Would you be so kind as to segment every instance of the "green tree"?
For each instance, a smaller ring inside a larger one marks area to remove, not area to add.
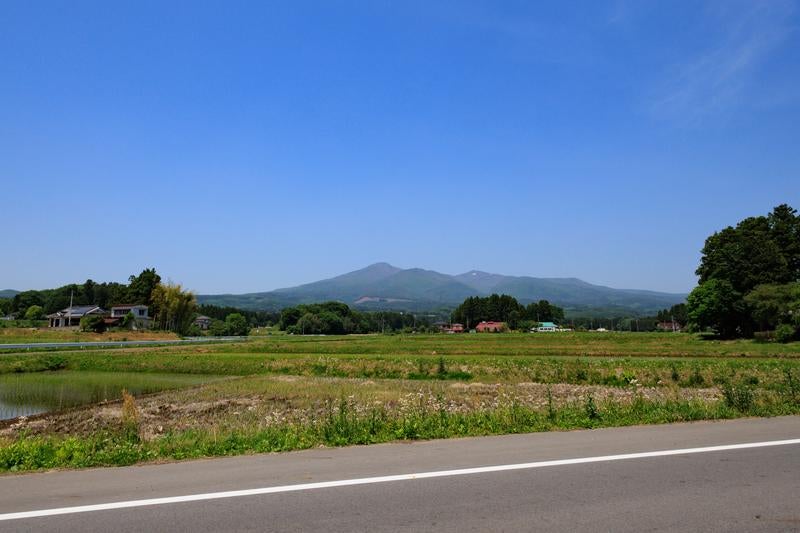
[[[800,281],[800,216],[798,216],[797,211],[786,204],[782,204],[775,208],[772,213],[767,216],[772,238],[776,243],[793,276],[789,281]]]
[[[149,269],[145,269],[137,276],[131,275],[129,278],[128,295],[129,303],[151,305],[153,296],[153,290],[161,283],[161,278],[156,272],[154,267]]]
[[[37,305],[31,305],[26,311],[24,316],[26,320],[40,320],[44,317],[43,308]]]
[[[15,295],[12,301],[12,311],[21,315],[32,305],[36,305],[46,309],[43,291],[38,291],[33,290],[21,292]]]
[[[734,337],[741,333],[740,328],[744,311],[744,304],[741,294],[735,290],[732,284],[726,280],[716,279],[711,279],[697,286],[689,295],[687,300],[689,321],[695,327],[701,330],[709,328],[726,338]]]
[[[225,322],[221,320],[213,319],[209,327],[208,333],[213,336],[225,336],[229,335],[227,326]]]
[[[713,235],[706,240],[700,265],[697,271],[700,283],[713,279],[722,279],[728,281],[738,293],[745,294],[760,284],[775,283],[785,283],[793,280],[791,272],[779,246],[772,237],[767,217],[751,217],[742,221],[734,228],[729,227]]]
[[[800,324],[800,283],[792,283],[788,284],[770,284],[760,285],[746,295],[744,299],[751,311],[754,319],[761,331],[774,329],[780,324],[790,324],[795,323]]]
[[[493,321],[508,322],[510,327],[518,326],[519,321],[526,317],[526,309],[513,296],[493,294],[487,297],[469,297],[452,312],[451,317],[452,322],[464,324],[468,329],[483,321]]]
[[[159,283],[152,291],[152,305],[154,312],[154,325],[159,329],[173,331],[180,334],[185,334],[189,329],[197,307],[196,298],[192,292],[183,290],[181,285],[169,283],[165,285]]]
[[[687,309],[686,304],[683,303],[674,305],[668,309],[665,309],[658,312],[656,316],[657,320],[663,322],[675,321],[683,325],[688,323]]]
[[[238,313],[230,313],[225,320],[225,324],[228,335],[245,336],[249,334],[250,328],[248,321],[244,316]]]
[[[310,312],[308,312],[301,317],[293,327],[297,333],[304,334],[319,334],[323,332],[323,324],[318,316]]]
[[[4,316],[10,313],[12,308],[12,300],[7,298],[0,298],[0,316]]]
[[[342,317],[336,313],[331,311],[325,310],[317,315],[322,324],[322,333],[330,335],[333,334],[341,334],[345,333]]]
[[[751,217],[742,220],[734,227],[728,227],[708,237],[703,248],[701,262],[696,272],[699,277],[699,286],[695,289],[687,302],[687,313],[690,323],[695,327],[711,327],[724,336],[748,335],[758,327],[771,327],[775,325],[775,319],[780,291],[775,287],[800,281],[800,217],[793,208],[784,204],[776,207],[768,216]],[[707,286],[711,282],[719,282]]]

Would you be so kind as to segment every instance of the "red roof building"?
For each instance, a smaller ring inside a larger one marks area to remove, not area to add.
[[[475,328],[477,332],[501,332],[507,330],[505,322],[484,321],[480,323]]]

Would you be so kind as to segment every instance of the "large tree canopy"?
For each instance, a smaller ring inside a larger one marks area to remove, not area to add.
[[[798,293],[794,286],[800,279],[800,217],[795,209],[783,204],[775,208],[770,215],[746,218],[733,227],[728,227],[708,237],[702,251],[702,258],[698,268],[699,286],[693,290],[688,299],[687,308],[690,323],[696,328],[713,330],[725,337],[746,336],[757,330],[774,329],[780,324],[792,320],[790,310],[797,304]]]

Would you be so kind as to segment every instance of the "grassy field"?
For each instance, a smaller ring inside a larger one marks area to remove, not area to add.
[[[0,374],[35,374],[57,371],[59,376],[110,375],[124,373],[156,375],[186,374],[225,379],[139,397],[126,403],[114,402],[0,424],[0,470],[14,471],[44,468],[123,464],[149,460],[172,459],[412,439],[534,431],[800,413],[800,345],[704,340],[688,334],[569,333],[559,334],[356,336],[340,337],[264,336],[233,344],[62,351],[0,354]]]
[[[77,342],[143,340],[173,340],[178,338],[175,334],[167,332],[145,331],[132,331],[108,332],[100,334],[91,332],[85,332],[70,328],[28,328],[6,327],[0,329],[0,344],[44,343],[61,342]]]

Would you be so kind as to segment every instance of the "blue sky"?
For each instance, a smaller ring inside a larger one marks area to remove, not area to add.
[[[120,281],[148,266],[200,293],[260,291],[317,280],[381,261],[456,274],[473,269],[519,275],[574,277],[615,287],[690,291],[704,238],[717,229],[786,202],[800,209],[800,5],[791,1],[671,2],[517,2],[3,2],[0,6],[0,182],[3,230],[0,245],[0,288],[44,288],[82,280]]]

